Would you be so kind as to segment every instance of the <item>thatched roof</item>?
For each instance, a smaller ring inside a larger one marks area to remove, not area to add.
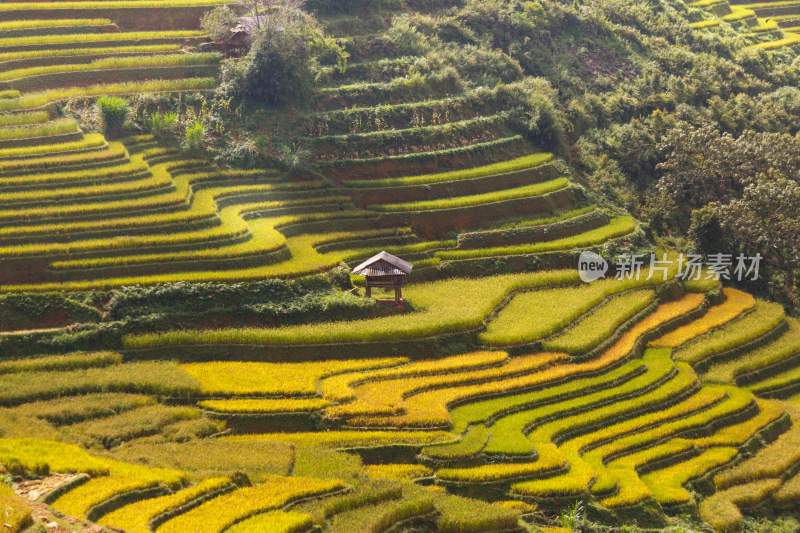
[[[361,263],[353,269],[353,273],[358,275],[373,276],[388,276],[407,275],[412,271],[413,265],[406,261],[385,251],[383,251]]]

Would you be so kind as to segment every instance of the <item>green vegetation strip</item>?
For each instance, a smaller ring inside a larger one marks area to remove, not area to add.
[[[116,41],[138,41],[195,38],[204,36],[203,32],[190,30],[176,31],[132,32],[106,33],[82,34],[50,35],[43,35],[7,38],[0,38],[0,50],[7,48],[20,48],[36,46],[45,47],[49,46],[73,43],[79,44],[84,43],[107,42],[112,43]],[[10,4],[0,4],[0,12],[5,7]]]
[[[545,340],[542,345],[545,350],[552,351],[562,351],[572,354],[578,354],[587,352],[599,345],[605,340],[611,338],[617,329],[636,315],[656,301],[656,293],[652,290],[643,290],[617,296],[594,310],[591,315],[585,318],[566,331],[553,338]]]
[[[21,61],[43,57],[57,57],[64,58],[64,61],[68,61],[70,57],[91,56],[134,54],[143,54],[165,52],[178,52],[181,48],[181,44],[159,44],[157,45],[139,45],[107,47],[94,47],[63,49],[42,49],[22,51],[6,52],[0,53],[0,63],[17,61]],[[14,91],[14,97],[19,96],[19,91]]]
[[[98,59],[88,63],[51,65],[11,70],[0,72],[0,80],[5,81],[52,73],[123,69],[132,68],[208,65],[217,63],[221,56],[216,53],[194,53],[190,54],[149,55],[126,57],[113,57]]]
[[[371,205],[370,209],[381,211],[421,211],[476,206],[484,204],[541,195],[568,187],[571,183],[567,177],[561,177],[550,181],[486,193],[433,200],[414,202],[391,204]]]
[[[188,79],[164,80],[152,80],[121,83],[101,84],[84,87],[77,87],[56,89],[26,94],[17,98],[0,100],[0,111],[11,111],[20,109],[34,109],[59,100],[77,97],[90,97],[104,95],[183,91],[203,91],[215,88],[218,84],[214,78],[192,78]]]
[[[486,331],[480,335],[480,340],[491,346],[507,346],[535,342],[555,333],[571,324],[581,316],[602,303],[607,298],[626,290],[657,285],[661,281],[658,275],[648,281],[643,275],[640,279],[620,280],[602,280],[589,285],[582,285],[577,287],[526,292],[515,296],[487,326]]]
[[[697,364],[709,358],[740,347],[770,332],[779,326],[785,319],[784,309],[781,305],[758,300],[754,310],[742,317],[728,323],[724,326],[705,335],[677,350],[674,356],[679,360],[686,361],[692,364]]]
[[[549,153],[536,153],[513,159],[483,166],[460,170],[424,175],[382,179],[345,181],[344,185],[348,187],[360,188],[389,187],[415,185],[420,185],[477,178],[523,170],[544,164],[553,161],[553,155]]]
[[[638,228],[636,220],[629,216],[620,216],[612,219],[609,224],[580,234],[556,240],[537,243],[478,249],[444,251],[436,252],[436,256],[443,260],[458,260],[511,255],[519,255],[541,253],[553,251],[583,248],[601,244],[611,239],[630,234]]]
[[[18,20],[0,22],[0,32],[12,31],[17,30],[34,29],[75,27],[88,26],[98,26],[109,25],[113,23],[111,19],[104,18],[84,19],[63,19],[58,18],[54,19]]]
[[[39,124],[34,124],[0,128],[0,141],[10,141],[22,139],[28,139],[55,136],[63,134],[79,132],[78,124],[72,119],[68,118],[63,118]]]
[[[479,327],[485,317],[513,291],[573,284],[578,280],[577,272],[566,270],[504,275],[477,279],[454,279],[411,285],[405,289],[405,297],[415,309],[413,313],[351,322],[342,321],[274,328],[245,328],[210,330],[188,330],[127,336],[124,341],[126,347],[130,349],[165,346],[204,344],[304,344],[411,339],[467,330]]]

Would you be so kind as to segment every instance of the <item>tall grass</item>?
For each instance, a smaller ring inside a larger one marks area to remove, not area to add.
[[[214,53],[193,53],[189,54],[151,55],[112,57],[97,59],[88,63],[64,64],[23,68],[0,72],[0,80],[7,81],[20,79],[28,77],[53,73],[124,69],[154,67],[175,67],[216,64],[220,59],[220,54]]]
[[[355,371],[380,368],[400,364],[405,360],[397,357],[383,359],[351,360],[335,360],[301,363],[218,362],[184,364],[180,368],[199,381],[203,394],[248,395],[275,395],[279,396],[312,395],[316,393],[318,381],[328,376]]]
[[[18,372],[0,376],[0,405],[12,405],[32,401],[93,392],[126,392],[185,396],[197,390],[197,384],[192,377],[181,371],[175,362],[140,362],[99,368],[89,368],[77,370],[58,370],[34,372]]]
[[[591,314],[566,331],[553,338],[543,341],[543,349],[551,351],[564,351],[571,354],[578,354],[587,352],[599,345],[606,339],[608,339],[626,322],[655,302],[656,295],[654,290],[641,290],[614,297],[609,301],[595,309]]]
[[[547,271],[534,273],[504,275],[477,279],[456,279],[411,285],[405,290],[405,296],[416,311],[410,314],[349,322],[345,321],[273,328],[247,328],[212,330],[189,330],[127,336],[124,341],[127,348],[141,348],[159,346],[202,344],[305,344],[378,340],[403,340],[467,330],[479,327],[486,316],[512,291],[577,283],[576,271]]]
[[[377,187],[393,187],[428,184],[469,179],[519,171],[541,165],[551,161],[554,156],[550,153],[535,153],[517,158],[492,164],[460,170],[423,175],[381,179],[345,181],[344,185],[348,187],[364,187],[368,188]]]
[[[36,111],[38,112],[24,113],[20,113],[0,115],[0,127],[20,126],[23,125],[40,124],[48,121],[50,117],[48,112],[44,111]]]
[[[569,179],[561,177],[550,181],[517,187],[486,193],[423,201],[391,204],[370,205],[371,209],[390,212],[395,211],[421,211],[476,206],[484,204],[542,195],[568,187],[570,183]]]
[[[240,489],[218,497],[172,519],[163,524],[158,530],[162,533],[183,533],[187,531],[222,531],[242,520],[257,514],[282,508],[293,501],[314,496],[320,496],[343,488],[342,482],[334,480],[321,480],[310,478],[275,476],[264,483]]]
[[[693,342],[685,345],[674,353],[677,359],[696,364],[716,355],[746,344],[772,331],[784,321],[785,317],[784,309],[781,305],[758,300],[753,311],[736,320],[729,322],[724,326],[698,338]]]
[[[635,231],[639,225],[632,217],[626,216],[612,218],[609,224],[577,235],[545,242],[470,250],[457,250],[436,252],[436,256],[444,260],[456,260],[511,255],[542,253],[552,251],[576,249],[594,246],[615,238],[627,235]]]
[[[232,486],[230,479],[226,477],[215,477],[201,481],[195,485],[165,496],[147,499],[127,505],[102,517],[98,524],[105,526],[113,527],[133,533],[151,533],[150,521],[157,516],[168,511],[174,511],[184,505],[198,498],[204,497]]]
[[[78,27],[87,26],[102,26],[112,24],[112,20],[107,18],[79,19],[65,19],[57,18],[55,19],[38,19],[6,21],[0,22],[0,32],[29,29],[50,28]]]
[[[63,118],[39,124],[33,124],[0,128],[0,141],[12,141],[18,139],[23,139],[45,137],[55,136],[70,133],[77,133],[79,130],[77,123],[72,119],[66,118]]]
[[[215,78],[186,78],[188,79],[164,80],[148,80],[144,81],[91,85],[93,86],[54,89],[26,94],[16,98],[0,100],[0,111],[9,111],[21,109],[34,109],[55,101],[78,97],[92,97],[101,95],[183,91],[202,91],[212,89],[217,85]]]
[[[157,45],[133,45],[127,46],[105,47],[64,48],[56,50],[50,49],[42,49],[7,52],[0,52],[0,63],[16,61],[22,61],[42,57],[52,56],[63,57],[66,62],[71,57],[92,56],[157,53],[176,52],[181,49],[182,44],[159,44]],[[0,95],[4,92],[12,92],[14,98],[20,95],[19,91],[0,91]],[[3,96],[6,98],[12,96]]]

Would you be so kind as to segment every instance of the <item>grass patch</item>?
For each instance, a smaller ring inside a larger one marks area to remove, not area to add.
[[[180,367],[200,383],[202,394],[254,395],[279,395],[283,396],[302,395],[312,395],[316,393],[318,381],[327,376],[351,371],[371,369],[397,365],[408,360],[401,358],[388,358],[365,360],[335,360],[304,363],[213,362],[185,364]]]
[[[562,351],[572,354],[581,354],[589,351],[610,337],[626,322],[655,302],[657,294],[652,290],[642,290],[616,296],[607,302],[599,306],[588,316],[566,331],[552,338],[545,340],[542,345],[545,350],[552,351]]]
[[[738,317],[755,306],[755,299],[747,293],[731,288],[724,288],[725,302],[710,308],[707,313],[700,318],[665,335],[651,342],[652,347],[678,347],[689,341],[725,324]]]
[[[448,209],[475,206],[489,203],[498,202],[541,195],[568,187],[571,183],[568,179],[563,177],[545,182],[517,187],[486,193],[423,201],[392,204],[371,205],[370,209],[387,212],[400,211],[419,211]]]
[[[151,80],[132,82],[100,84],[83,87],[61,88],[25,94],[17,98],[0,100],[0,111],[11,111],[21,109],[32,109],[44,106],[49,103],[70,98],[109,95],[161,92],[188,91],[203,91],[215,88],[218,82],[213,78],[187,78],[189,79],[166,80]]]
[[[32,124],[20,126],[12,126],[0,128],[0,140],[7,141],[54,136],[70,133],[75,133],[79,131],[77,123],[73,119],[67,118],[63,118],[39,124]]]
[[[220,532],[251,516],[271,510],[277,510],[296,500],[325,494],[343,488],[341,482],[333,480],[321,480],[310,478],[276,476],[260,484],[245,488],[220,496],[166,522],[159,529],[159,533],[182,533],[190,531]]]
[[[195,485],[161,497],[150,498],[127,505],[102,517],[98,524],[105,526],[114,527],[132,533],[151,533],[150,521],[159,515],[176,509],[196,499],[226,488],[232,485],[230,479],[226,477],[217,477],[204,480]]]
[[[553,161],[553,155],[549,153],[536,153],[509,160],[487,165],[461,170],[452,171],[416,176],[410,176],[394,178],[365,180],[349,180],[344,182],[345,187],[364,188],[410,186],[471,179],[523,170],[541,165]]]
[[[545,242],[470,250],[457,250],[436,252],[436,256],[443,260],[459,260],[486,257],[541,253],[552,251],[583,248],[593,246],[614,238],[620,237],[631,233],[637,229],[638,225],[633,217],[626,216],[614,217],[607,225],[577,235]]]
[[[213,330],[186,330],[124,337],[125,346],[130,349],[160,346],[173,346],[199,344],[303,344],[411,339],[472,329],[480,326],[484,318],[513,291],[577,283],[578,276],[576,271],[547,271],[534,273],[512,274],[476,279],[455,279],[410,285],[404,291],[406,300],[416,309],[413,313],[351,322],[344,321],[275,328],[248,328]]]
[[[675,358],[695,365],[709,358],[746,344],[770,332],[780,325],[785,319],[784,309],[781,305],[759,300],[755,305],[753,311],[740,318],[729,322],[724,326],[698,338],[694,341],[679,348],[675,353]]]
[[[19,372],[0,376],[0,405],[13,405],[25,402],[55,398],[60,396],[106,392],[121,392],[154,394],[172,396],[185,396],[197,391],[198,385],[194,379],[179,368],[177,364],[170,362],[140,362],[96,368],[31,372]]]
[[[115,352],[79,352],[71,354],[35,357],[23,359],[0,361],[0,374],[9,374],[21,372],[26,372],[60,370],[73,370],[108,366],[121,363],[122,355]]]
[[[795,319],[787,318],[788,330],[776,340],[764,346],[743,354],[728,362],[716,364],[709,369],[704,376],[705,380],[732,383],[742,376],[747,374],[779,363],[800,353],[800,323]]]
[[[194,53],[185,54],[159,55],[145,55],[126,57],[112,57],[97,59],[88,63],[31,67],[0,72],[0,80],[9,81],[35,76],[54,73],[108,70],[154,67],[174,67],[216,64],[220,59],[220,55],[216,53]]]

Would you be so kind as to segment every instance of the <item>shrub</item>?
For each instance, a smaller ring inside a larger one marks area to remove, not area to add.
[[[333,40],[327,37],[318,22],[312,17],[297,9],[285,8],[271,14],[266,18],[261,29],[257,35],[249,53],[244,59],[243,68],[240,72],[241,94],[247,99],[272,105],[282,105],[307,101],[313,89],[316,69],[321,57],[332,53],[343,60],[344,52]]]
[[[178,120],[178,114],[175,112],[161,112],[157,111],[145,117],[145,126],[154,136],[161,138],[165,138],[173,136],[175,134]]]
[[[211,39],[217,41],[223,39],[237,23],[238,18],[235,12],[227,5],[218,6],[204,14],[201,20],[201,26]]]
[[[107,96],[102,96],[97,101],[97,106],[102,122],[105,133],[110,138],[116,138],[122,135],[123,129],[129,113],[129,106],[127,100],[119,97]]]
[[[202,152],[204,147],[205,142],[206,130],[202,120],[198,118],[191,120],[186,124],[181,144],[181,148],[185,151],[196,154]]]

